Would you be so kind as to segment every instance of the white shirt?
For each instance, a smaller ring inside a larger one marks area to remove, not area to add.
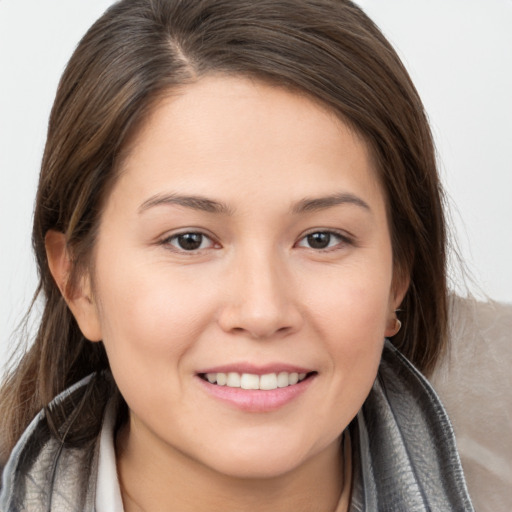
[[[114,444],[114,412],[112,407],[107,407],[100,439],[99,457],[96,492],[95,506],[97,512],[124,512],[119,482],[117,474]]]

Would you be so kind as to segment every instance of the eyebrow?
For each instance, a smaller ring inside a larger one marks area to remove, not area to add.
[[[163,205],[175,205],[211,213],[232,215],[232,211],[230,207],[223,203],[214,200],[199,196],[186,196],[175,194],[168,194],[164,195],[158,194],[143,202],[137,211],[141,213],[153,207]]]
[[[345,204],[351,204],[362,208],[371,213],[371,208],[364,200],[353,194],[349,193],[340,193],[316,198],[305,198],[294,205],[291,212],[298,214],[308,212],[318,211]]]
[[[173,194],[157,194],[144,201],[138,209],[138,213],[142,213],[151,208],[162,205],[176,205],[209,213],[231,215],[233,214],[233,210],[226,204],[215,200],[200,196],[193,196]],[[298,214],[323,210],[336,206],[346,204],[352,204],[371,212],[370,206],[363,200],[354,194],[348,193],[340,193],[316,198],[305,198],[296,203],[291,210],[293,214]]]

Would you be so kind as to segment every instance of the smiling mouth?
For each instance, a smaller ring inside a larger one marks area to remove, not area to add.
[[[316,372],[303,373],[291,372],[270,373],[262,375],[247,373],[241,373],[233,372],[225,373],[219,372],[217,373],[205,373],[199,374],[199,377],[213,385],[229,387],[230,388],[239,388],[247,390],[274,390],[280,388],[285,388],[299,383],[318,373]]]

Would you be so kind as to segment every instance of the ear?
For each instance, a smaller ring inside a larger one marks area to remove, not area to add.
[[[69,281],[71,275],[72,263],[64,234],[50,229],[45,236],[45,245],[48,263],[50,271],[62,295],[78,324],[80,329],[85,337],[91,341],[100,341],[102,338],[101,325],[99,319],[98,309],[93,297],[90,276],[87,275],[81,278],[78,283],[74,286]]]
[[[385,337],[392,337],[400,330],[401,324],[397,318],[396,313],[406,294],[410,284],[410,278],[409,274],[405,275],[401,274],[394,277],[389,300],[387,321],[386,324]]]

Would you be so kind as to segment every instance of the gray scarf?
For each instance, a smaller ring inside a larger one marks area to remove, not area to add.
[[[472,512],[473,508],[466,487],[451,426],[443,407],[428,382],[390,343],[386,342],[377,378],[371,391],[361,410],[349,427],[352,442],[353,478],[350,512]],[[95,415],[97,422],[95,430],[82,437],[75,435],[75,441],[62,443],[51,434],[45,413],[41,412],[30,425],[14,449],[4,470],[0,495],[0,512],[94,512],[99,445],[103,414],[107,404],[113,407],[111,377],[107,374],[94,374],[84,379],[57,397],[50,407],[59,405],[70,411],[67,418],[59,427],[60,432],[68,431],[71,422],[80,421],[81,414]],[[93,411],[87,404],[91,402],[95,403]]]

